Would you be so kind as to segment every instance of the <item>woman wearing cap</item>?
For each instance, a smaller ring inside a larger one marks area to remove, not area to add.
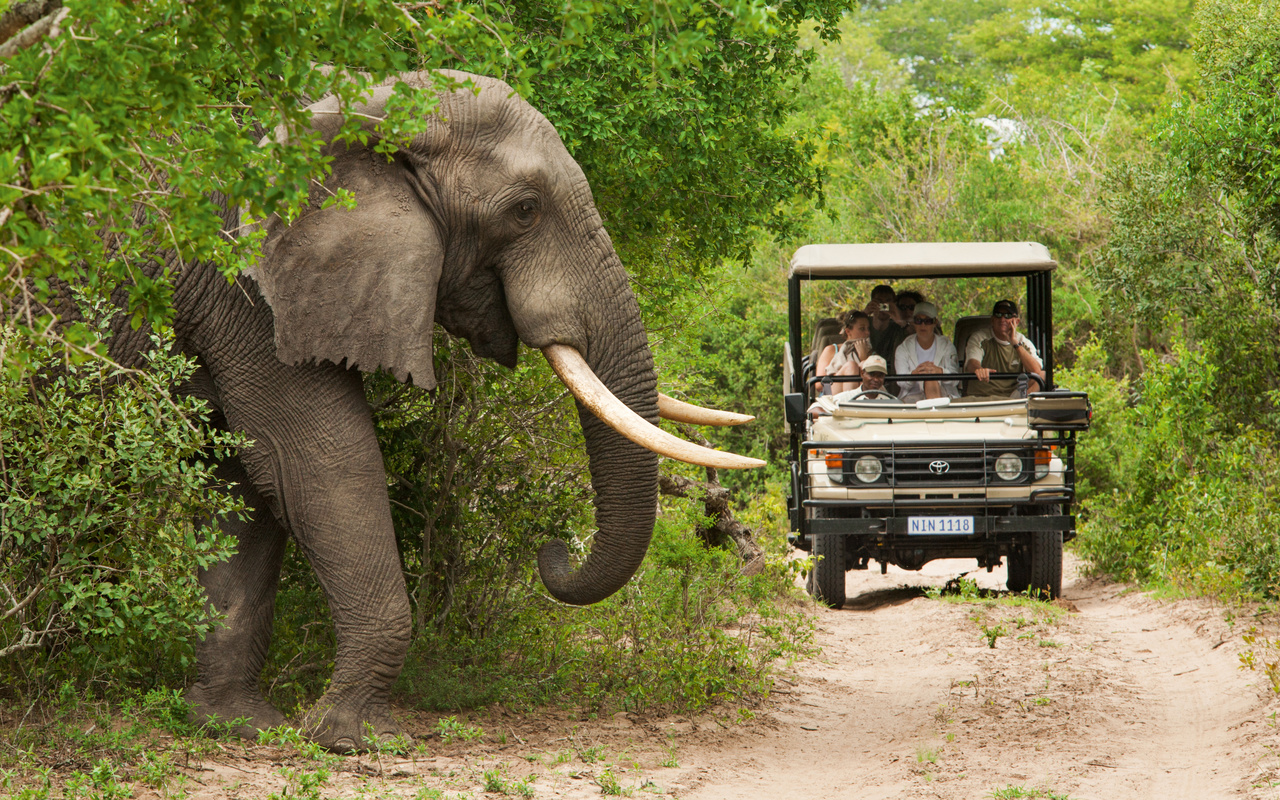
[[[819,356],[816,367],[816,375],[821,376],[830,375],[857,376],[861,374],[861,360],[871,353],[870,329],[872,324],[867,314],[855,309],[844,316],[844,334],[847,340],[838,347],[833,344],[826,347]],[[834,394],[855,387],[850,383],[833,384],[826,393]]]
[[[911,321],[914,333],[906,338],[898,347],[895,354],[895,373],[901,375],[959,373],[959,366],[956,348],[948,338],[936,332],[938,320],[938,311],[932,303],[924,302],[916,304]],[[898,380],[901,401],[909,403],[928,398],[950,397],[955,398],[959,396],[958,381],[908,381]]]

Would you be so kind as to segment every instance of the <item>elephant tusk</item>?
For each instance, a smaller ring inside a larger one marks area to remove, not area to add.
[[[671,435],[645,420],[623,403],[603,384],[578,351],[567,345],[553,344],[543,348],[543,353],[557,375],[577,399],[602,421],[630,440],[658,454],[697,465],[720,468],[741,469],[766,466],[764,461],[703,447]]]
[[[719,410],[705,408],[678,400],[662,393],[658,393],[658,410],[661,418],[673,421],[699,425],[726,426],[735,426],[755,420],[754,416]]]

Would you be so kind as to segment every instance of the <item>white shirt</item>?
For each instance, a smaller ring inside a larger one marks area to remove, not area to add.
[[[955,373],[960,372],[955,345],[944,335],[935,335],[932,358],[921,359],[917,336],[913,333],[901,343],[895,353],[895,373],[901,375],[909,374],[924,361],[932,360],[945,373]],[[924,382],[898,380],[900,398],[905,402],[915,402],[925,398]],[[955,398],[959,398],[959,382],[955,380],[938,382],[941,388],[941,396]]]

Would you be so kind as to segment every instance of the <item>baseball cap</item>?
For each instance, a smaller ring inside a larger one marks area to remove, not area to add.
[[[863,372],[877,372],[881,374],[888,374],[887,365],[885,359],[878,355],[871,355],[862,361],[861,367]]]
[[[1004,299],[995,303],[992,310],[992,314],[1003,313],[1010,313],[1018,317],[1019,313],[1017,304],[1013,300]]]
[[[927,302],[923,302],[916,305],[914,311],[914,316],[921,316],[928,317],[935,320],[938,318],[938,310],[934,304]]]

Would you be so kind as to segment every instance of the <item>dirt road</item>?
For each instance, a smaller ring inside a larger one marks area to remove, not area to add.
[[[702,800],[797,797],[830,798],[1070,798],[1074,800],[1280,798],[1280,702],[1255,672],[1240,669],[1241,633],[1253,623],[1239,619],[1229,625],[1223,609],[1202,601],[1159,601],[1112,584],[1077,578],[1071,561],[1060,607],[943,601],[926,597],[920,587],[943,584],[963,569],[964,562],[935,562],[920,573],[849,573],[846,609],[818,611],[822,657],[798,666],[767,703],[753,711],[679,719],[617,715],[604,720],[573,720],[556,715],[527,718],[494,710],[468,721],[486,730],[485,740],[442,747],[437,740],[410,758],[343,759],[321,791],[324,797],[367,796],[374,783],[380,797],[481,797],[497,793],[552,798],[593,798],[612,792]],[[253,797],[284,790],[286,771],[270,748],[253,748],[242,759],[211,759],[193,771],[196,798]],[[981,586],[996,588],[1004,581],[1000,572],[973,574]],[[426,734],[435,719],[404,720],[410,732]]]
[[[898,587],[908,580],[917,586],[945,582],[963,562],[935,562],[920,574],[850,573],[846,587],[852,602],[845,610],[820,612],[824,659],[805,668],[773,715],[770,729],[700,753],[701,767],[681,796],[697,799],[800,796],[831,798],[979,798],[1002,792],[1011,797],[1208,799],[1280,797],[1280,743],[1274,694],[1260,687],[1257,674],[1239,669],[1240,626],[1225,623],[1222,612],[1203,602],[1162,603],[1107,583],[1071,577],[1064,588],[1066,613],[1052,616],[1021,607],[944,603]],[[1004,579],[999,573],[974,573],[979,583],[996,589]]]

